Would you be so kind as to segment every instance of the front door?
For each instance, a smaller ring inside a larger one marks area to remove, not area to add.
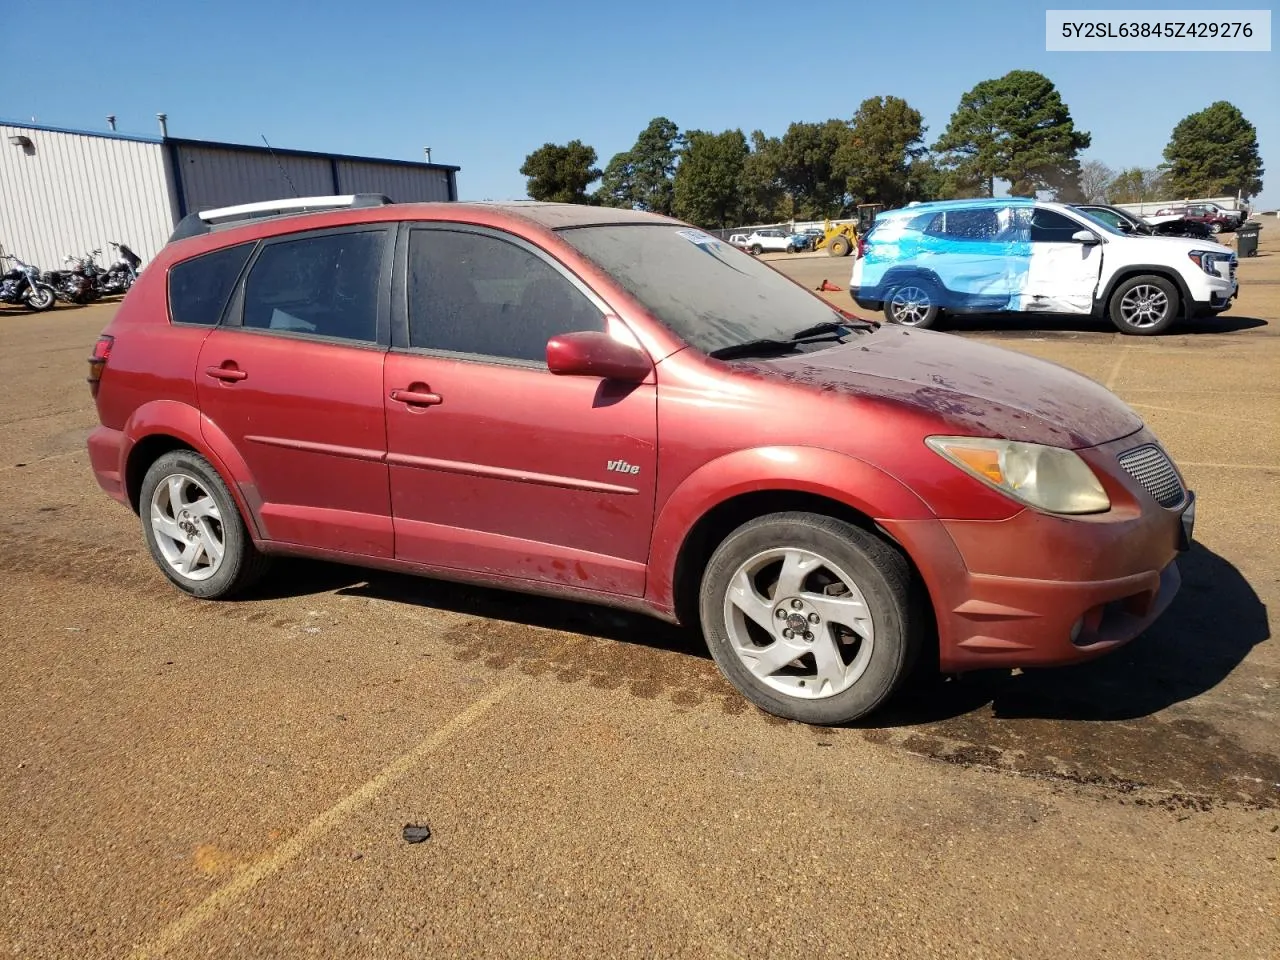
[[[1023,311],[1074,314],[1091,313],[1100,275],[1103,250],[1102,243],[1086,244],[1072,239],[1073,234],[1088,228],[1056,211],[1035,207],[1030,213],[1029,233],[1031,253],[1021,307]]]
[[[545,363],[545,343],[556,334],[584,330],[608,330],[616,323],[586,287],[534,247],[508,234],[458,225],[405,227],[403,265],[397,277],[392,349],[383,377],[396,558],[432,565],[632,596],[642,595],[654,509],[656,470],[656,384],[617,384],[596,378],[551,375]]]
[[[383,399],[383,367],[387,344],[392,228],[378,226],[295,234],[263,242],[229,308],[227,320],[205,339],[196,370],[200,408],[209,427],[225,434],[246,460],[253,482],[243,491],[270,540],[379,558],[393,555]]]

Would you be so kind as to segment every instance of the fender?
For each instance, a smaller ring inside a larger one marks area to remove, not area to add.
[[[231,493],[255,540],[265,539],[265,531],[257,514],[261,505],[256,499],[256,487],[247,464],[224,433],[195,407],[176,400],[153,400],[137,408],[124,425],[120,459],[121,478],[127,476],[126,468],[135,445],[150,436],[164,435],[174,437],[194,449],[210,462]]]
[[[936,517],[922,499],[892,475],[862,460],[821,448],[796,446],[770,446],[736,451],[706,463],[685,478],[666,499],[657,518],[651,544],[646,594],[647,601],[668,610],[673,603],[675,567],[679,553],[692,528],[709,510],[738,495],[771,490],[816,494],[844,504],[875,520],[930,520]]]

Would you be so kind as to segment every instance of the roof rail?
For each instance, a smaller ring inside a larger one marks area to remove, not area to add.
[[[335,209],[373,207],[391,204],[393,200],[381,194],[363,193],[337,196],[323,196],[263,201],[196,212],[183,217],[169,238],[170,242],[208,233],[214,230],[239,225],[243,222],[272,217]]]

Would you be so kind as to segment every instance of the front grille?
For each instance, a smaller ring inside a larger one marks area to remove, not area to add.
[[[1232,256],[1229,262],[1229,280],[1235,280],[1237,271],[1238,262],[1235,256]]]
[[[1185,490],[1170,459],[1158,445],[1148,444],[1124,452],[1117,457],[1120,464],[1162,507],[1175,508],[1181,505],[1185,498]]]

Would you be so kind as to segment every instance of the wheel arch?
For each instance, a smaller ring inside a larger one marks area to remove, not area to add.
[[[1188,317],[1189,304],[1192,300],[1189,288],[1186,282],[1177,270],[1169,266],[1157,264],[1135,264],[1121,268],[1109,279],[1100,296],[1094,303],[1094,316],[1106,317],[1111,299],[1116,289],[1123,283],[1140,276],[1155,276],[1173,283],[1179,294],[1179,307],[1176,317],[1183,319]]]
[[[666,500],[657,518],[650,557],[646,599],[653,607],[673,615],[682,623],[697,622],[696,612],[689,620],[690,596],[695,610],[701,572],[712,552],[732,530],[754,518],[777,512],[798,510],[832,516],[881,535],[907,553],[877,522],[877,518],[934,519],[931,510],[918,496],[890,474],[862,460],[816,448],[771,448],[739,451],[708,463],[689,476]],[[841,478],[840,486],[834,486],[829,478]]]
[[[120,474],[128,502],[135,513],[139,512],[142,481],[151,465],[163,455],[177,449],[191,450],[207,460],[229,491],[252,537],[261,540],[265,533],[258,521],[257,504],[250,500],[256,489],[247,465],[228,438],[193,407],[182,402],[165,400],[148,403],[137,409],[125,425]]]

